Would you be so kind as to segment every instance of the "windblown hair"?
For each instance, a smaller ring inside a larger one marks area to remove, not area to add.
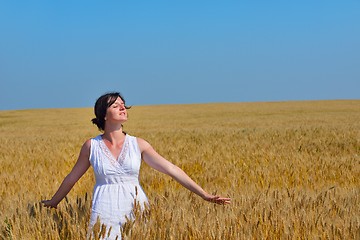
[[[127,106],[124,99],[119,92],[111,92],[103,95],[98,98],[95,104],[94,109],[94,113],[96,117],[91,120],[93,124],[97,126],[100,131],[104,131],[105,127],[105,118],[107,110],[116,100],[119,96],[123,101],[126,109],[130,109],[132,107]]]

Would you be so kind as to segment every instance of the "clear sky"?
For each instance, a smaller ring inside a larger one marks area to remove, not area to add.
[[[136,1],[66,1],[0,1],[0,110],[46,108],[92,107],[98,96],[109,91],[121,91],[129,105],[176,104],[220,102],[243,102],[334,99],[360,99],[360,0],[329,0],[273,1],[261,0],[235,1],[228,0]]]

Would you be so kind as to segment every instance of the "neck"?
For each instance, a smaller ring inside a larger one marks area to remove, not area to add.
[[[105,128],[104,132],[103,137],[112,142],[117,142],[123,140],[123,139],[125,136],[124,131],[123,133],[122,125],[120,126],[116,126],[118,127],[113,126],[105,127]]]

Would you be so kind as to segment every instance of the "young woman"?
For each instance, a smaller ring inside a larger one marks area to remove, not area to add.
[[[143,139],[128,135],[123,131],[122,126],[127,120],[127,108],[124,98],[117,92],[105,94],[98,98],[94,106],[95,118],[91,121],[104,133],[84,142],[77,161],[72,170],[65,178],[57,191],[51,199],[42,201],[45,207],[49,207],[56,208],[59,203],[68,193],[85,172],[92,166],[95,174],[96,182],[93,193],[90,223],[90,228],[95,224],[98,219],[109,228],[111,227],[111,232],[110,239],[121,238],[121,226],[126,222],[126,218],[131,219],[135,200],[139,203],[142,208],[149,202],[139,183],[138,179],[141,160],[144,160],[148,165],[157,170],[170,176],[186,188],[198,195],[205,200],[211,202],[219,204],[230,204],[230,198],[226,198],[219,196],[215,196],[206,192],[197,184],[182,170],[164,158],[156,152],[148,142]]]

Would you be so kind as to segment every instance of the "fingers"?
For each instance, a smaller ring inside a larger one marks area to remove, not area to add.
[[[215,196],[211,198],[210,197],[209,201],[220,205],[230,204],[231,203],[231,199],[230,198],[226,198],[218,196]]]
[[[222,205],[231,204],[231,200],[230,199],[226,199],[220,198],[222,199],[219,199],[215,202],[218,204]]]

